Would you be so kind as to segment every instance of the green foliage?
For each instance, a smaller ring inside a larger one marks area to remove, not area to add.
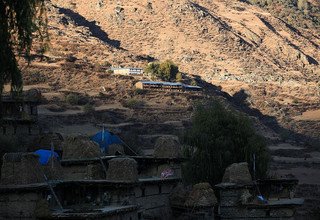
[[[178,72],[176,76],[176,82],[182,82],[182,73],[180,72]]]
[[[197,86],[197,83],[195,79],[192,79],[191,84],[193,86]]]
[[[141,95],[146,93],[146,90],[141,89],[137,88],[134,90],[134,95]]]
[[[136,108],[140,108],[144,106],[145,102],[144,104],[144,101],[132,98],[127,100],[126,100],[122,103],[124,107],[128,108],[132,108],[132,109]]]
[[[89,114],[89,113],[93,113],[95,110],[94,106],[92,104],[88,103],[84,105],[83,108],[84,113]]]
[[[178,66],[171,61],[170,60],[167,60],[161,63],[152,62],[154,63],[149,63],[144,70],[145,73],[150,75],[151,76],[159,78],[162,80],[168,81],[172,81],[176,80],[176,76],[179,71],[179,70]]]
[[[46,26],[47,21],[45,11],[45,0],[23,0],[25,1],[17,0],[1,0],[0,3],[0,73],[0,96],[2,92],[4,84],[11,82],[11,89],[14,94],[22,92],[22,78],[20,70],[19,70],[15,54],[18,52],[18,55],[24,54],[28,58],[30,53],[32,42],[32,36],[33,32],[37,31],[40,38],[44,44],[48,42],[48,36]]]
[[[198,106],[193,117],[193,121],[192,128],[185,133],[185,142],[189,147],[185,147],[185,154],[189,161],[184,165],[183,170],[184,177],[189,183],[208,182],[213,185],[221,182],[226,167],[233,163],[242,162],[247,161],[251,168],[253,163],[253,154],[256,154],[256,173],[258,178],[265,176],[268,168],[269,157],[264,140],[261,136],[257,135],[248,118],[240,114],[230,110],[226,110],[219,102],[214,102],[208,107]]]
[[[78,105],[80,97],[79,99],[79,96],[76,94],[72,94],[72,93],[68,95],[65,97],[65,100],[68,104],[73,105]]]

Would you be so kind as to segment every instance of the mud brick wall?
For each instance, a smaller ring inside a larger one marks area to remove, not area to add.
[[[37,203],[41,197],[38,193],[31,192],[29,193],[23,192],[25,193],[1,193],[0,196],[0,214],[1,218],[6,219],[35,219],[35,213],[34,213],[36,206]]]
[[[44,182],[44,178],[42,172],[41,173],[42,168],[38,161],[38,156],[33,154],[19,153],[9,153],[4,155],[2,167],[1,172],[1,184],[7,184],[5,185],[16,184],[28,184],[33,183]]]
[[[162,172],[166,169],[170,168],[171,169],[174,171],[174,177],[176,177],[181,178],[182,174],[181,173],[181,164],[179,163],[168,163],[164,164],[153,164],[146,167],[140,171],[139,176],[140,178],[149,177],[160,177]]]
[[[77,165],[63,166],[63,171],[64,175],[63,175],[65,180],[92,180],[96,179],[97,180],[101,179],[105,179],[105,174],[101,165],[99,164],[89,164],[87,165]]]
[[[142,206],[141,210],[143,213],[143,215],[156,219],[170,219],[171,215],[171,210],[169,200],[169,196],[173,189],[175,185],[175,183],[167,183],[163,182],[161,183],[151,184],[138,186],[134,188],[136,199],[137,205],[141,205]]]
[[[279,207],[272,207],[268,206],[262,207],[256,208],[258,207],[252,207],[241,203],[241,197],[242,193],[247,189],[243,188],[238,188],[232,189],[220,189],[220,202],[219,207],[221,219],[248,219],[246,218],[255,219],[295,219],[292,217],[295,213],[295,210],[293,208]]]

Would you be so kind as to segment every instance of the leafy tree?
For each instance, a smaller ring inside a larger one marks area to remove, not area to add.
[[[41,40],[48,39],[46,28],[45,1],[43,0],[0,0],[0,74],[0,96],[2,93],[4,84],[11,82],[11,89],[14,94],[22,91],[22,77],[17,63],[16,56],[24,55],[28,58],[29,57],[32,44],[33,32],[38,31]]]
[[[179,71],[176,75],[176,82],[182,82],[183,78],[182,80],[182,73],[180,72]]]
[[[163,79],[164,80],[168,81],[176,79],[176,76],[179,71],[178,66],[173,63],[172,61],[168,60],[160,64],[159,69],[159,77]]]
[[[226,167],[233,163],[247,161],[252,169],[253,161],[253,154],[256,154],[256,173],[258,178],[265,176],[268,168],[269,157],[264,140],[261,136],[257,135],[248,118],[243,115],[230,110],[226,110],[219,102],[215,102],[207,106],[198,106],[193,117],[193,121],[192,128],[185,133],[185,143],[189,145],[185,150],[186,157],[190,160],[183,166],[183,173],[186,180],[191,183],[204,182],[208,182],[213,185],[221,182]]]
[[[156,62],[151,62],[153,63],[149,63],[145,68],[144,71],[145,73],[150,75],[153,76],[158,76],[159,66],[160,64]]]
[[[161,63],[154,62],[147,65],[144,71],[146,73],[150,75],[161,79],[162,80],[168,81],[172,81],[176,80],[176,76],[179,71],[179,70],[178,66],[171,61],[169,60],[167,60]]]

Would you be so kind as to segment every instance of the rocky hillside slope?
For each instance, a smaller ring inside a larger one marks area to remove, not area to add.
[[[276,117],[281,124],[297,131],[313,136],[320,136],[316,131],[320,128],[318,110],[320,106],[320,33],[311,29],[297,29],[258,7],[242,1],[220,0],[215,1],[197,0],[163,0],[159,1],[151,0],[112,1],[108,0],[52,0],[48,14],[51,39],[51,50],[41,59],[35,58],[31,66],[26,69],[25,81],[33,84],[35,77],[41,82],[49,82],[54,89],[64,88],[84,91],[99,90],[102,86],[113,85],[109,88],[119,88],[119,83],[105,79],[102,74],[110,64],[114,66],[145,66],[149,61],[170,59],[178,64],[183,73],[200,76],[204,83],[212,83],[236,98],[242,104],[259,110],[265,115]],[[306,111],[313,116],[306,120],[300,115]]]

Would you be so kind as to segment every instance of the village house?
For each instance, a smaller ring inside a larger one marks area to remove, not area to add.
[[[180,91],[201,91],[202,89],[202,88],[198,86],[194,86],[188,85],[182,83],[176,82],[166,82],[148,81],[140,81],[135,84],[135,87],[139,89],[156,90],[161,90]]]
[[[0,118],[2,122],[1,126],[2,128],[2,132],[4,135],[9,134],[16,134],[17,132],[22,133],[31,133],[31,127],[37,122],[38,112],[37,107],[39,103],[39,100],[30,99],[25,97],[15,98],[8,96],[3,96],[1,99],[1,116]],[[17,130],[19,126],[19,132]]]
[[[120,75],[124,75],[139,76],[143,75],[143,69],[141,68],[133,68],[130,67],[126,68],[111,68],[112,71],[113,69],[114,74]]]

